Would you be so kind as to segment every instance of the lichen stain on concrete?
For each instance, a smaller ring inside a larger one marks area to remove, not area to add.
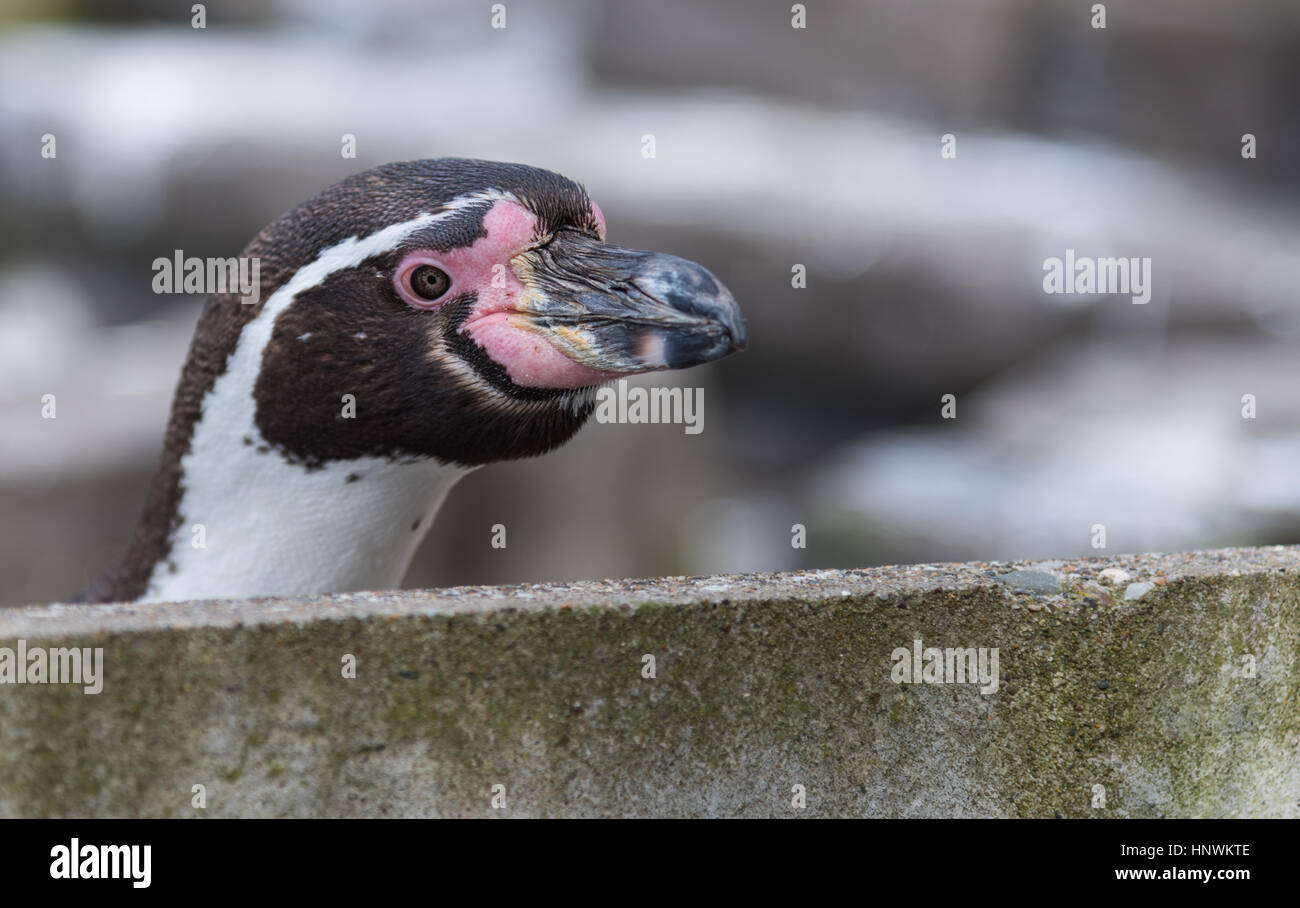
[[[1210,569],[1167,570],[1168,581],[1137,600],[1091,605],[1068,581],[1058,596],[1021,595],[987,577],[989,567],[955,566],[907,581],[865,572],[819,572],[819,577],[713,578],[711,593],[601,602],[561,590],[553,607],[512,607],[509,597],[476,611],[423,609],[203,626],[145,627],[44,638],[52,645],[104,646],[107,678],[98,697],[59,685],[0,687],[0,814],[28,816],[1055,816],[1294,816],[1300,813],[1300,555],[1293,549],[1242,550],[1238,573],[1211,557],[1165,556]],[[987,696],[974,685],[894,684],[890,653],[920,638],[926,647],[998,647],[1001,687]],[[1145,580],[1152,565],[1132,558],[1088,563],[1086,574],[1116,563]],[[791,807],[794,785],[807,788],[807,810]],[[206,786],[206,809],[191,807],[195,784]],[[342,677],[346,654],[356,656],[357,678]],[[495,785],[504,785],[505,808],[491,806]],[[644,656],[654,655],[655,678],[643,678]]]

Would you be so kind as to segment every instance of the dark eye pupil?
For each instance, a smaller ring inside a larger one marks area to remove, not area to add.
[[[411,273],[410,282],[413,291],[422,298],[430,300],[436,299],[444,294],[448,289],[450,282],[448,275],[439,268],[428,265],[421,265]]]

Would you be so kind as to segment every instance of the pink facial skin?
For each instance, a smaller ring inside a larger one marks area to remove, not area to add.
[[[526,291],[511,266],[511,258],[536,244],[537,217],[516,202],[498,200],[485,215],[483,224],[487,235],[476,240],[471,246],[444,252],[423,249],[406,255],[394,273],[394,285],[401,298],[414,308],[434,310],[447,301],[470,292],[476,293],[476,304],[460,331],[468,334],[496,362],[504,367],[511,380],[522,387],[565,389],[596,385],[622,373],[601,372],[573,362],[538,334],[519,326],[525,317],[516,305]],[[450,289],[436,301],[427,301],[411,292],[407,279],[411,271],[425,263],[442,269],[451,279]],[[601,239],[605,237],[605,221],[599,207],[592,205]]]

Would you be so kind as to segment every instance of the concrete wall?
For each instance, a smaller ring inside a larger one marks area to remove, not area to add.
[[[269,600],[147,606],[53,606],[0,610],[0,648],[89,647],[103,650],[102,692],[88,695],[79,685],[0,684],[0,814],[27,816],[1118,816],[1300,816],[1300,549],[1279,547],[1029,565],[984,563],[722,577],[342,595],[309,601]],[[892,653],[920,638],[926,647],[998,648],[997,690],[986,693],[971,683],[894,683]],[[355,656],[356,678],[342,676],[347,655]],[[492,806],[495,785],[504,786],[504,807]],[[195,785],[202,785],[206,807],[193,807]],[[792,806],[802,785],[807,807]]]

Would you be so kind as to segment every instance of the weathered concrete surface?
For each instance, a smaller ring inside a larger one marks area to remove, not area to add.
[[[32,816],[431,815],[456,816],[1298,816],[1300,806],[1300,549],[1278,547],[1059,563],[936,565],[770,575],[347,595],[306,602],[274,600],[147,606],[50,606],[0,611],[0,646],[90,646],[104,649],[104,691],[94,696],[70,685],[0,684],[0,814]],[[928,647],[998,647],[1001,686],[988,695],[969,684],[895,684],[890,653],[918,638]],[[194,785],[205,785],[206,808],[191,807]],[[505,808],[492,807],[493,785],[505,785]],[[356,679],[342,677],[346,654],[356,656]],[[797,784],[806,787],[806,809],[791,806]],[[655,678],[643,678],[644,655],[655,656]],[[1124,596],[1138,583],[1156,584],[1137,599]],[[1026,570],[1004,586],[996,575]]]

